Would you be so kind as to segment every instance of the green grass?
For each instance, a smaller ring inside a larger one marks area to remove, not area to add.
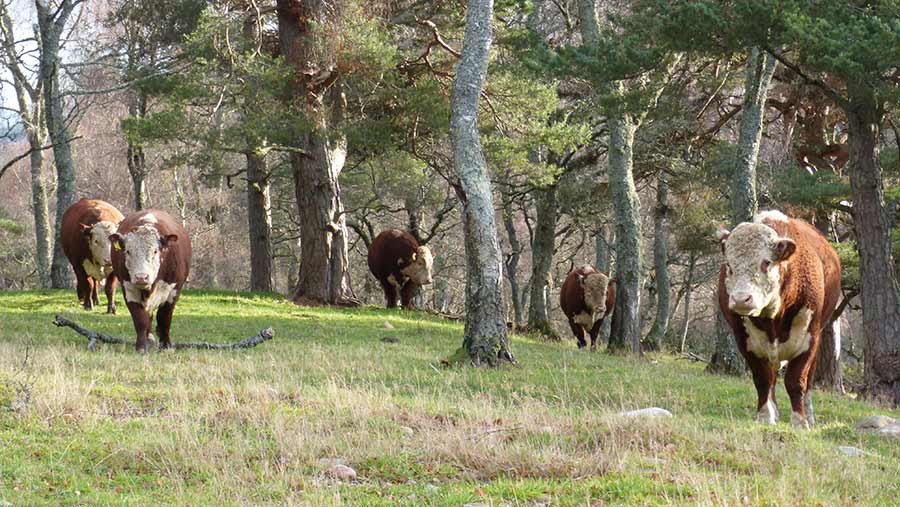
[[[254,349],[234,352],[184,351],[138,356],[133,350],[133,329],[123,303],[118,317],[78,309],[71,291],[0,293],[0,380],[8,384],[30,374],[34,379],[31,402],[22,410],[0,409],[0,498],[16,505],[410,505],[458,506],[468,503],[520,506],[768,505],[775,506],[897,505],[900,494],[900,443],[854,432],[853,425],[865,415],[894,413],[843,397],[815,393],[818,424],[811,432],[794,431],[785,421],[771,428],[753,422],[755,395],[750,380],[705,375],[700,366],[658,355],[643,361],[578,351],[572,342],[550,345],[515,337],[512,345],[521,365],[497,370],[440,367],[440,362],[461,344],[461,324],[417,313],[376,309],[343,310],[298,307],[278,297],[222,292],[186,291],[175,314],[173,340],[236,341],[272,325],[277,338]],[[85,338],[50,324],[54,313],[63,313],[86,327],[129,339],[132,344],[87,351]],[[360,475],[355,483],[336,483],[323,477],[322,458],[344,458]],[[668,408],[676,417],[664,420],[628,420],[615,416],[619,411],[652,406]],[[860,458],[838,456],[836,445],[856,445],[871,454]],[[31,356],[25,374],[17,373],[27,347]],[[399,344],[379,341],[387,334],[400,338]],[[783,413],[788,398],[779,386]]]

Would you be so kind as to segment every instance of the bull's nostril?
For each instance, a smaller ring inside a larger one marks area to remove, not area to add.
[[[744,298],[744,302],[751,302],[752,300],[752,295],[748,295]]]

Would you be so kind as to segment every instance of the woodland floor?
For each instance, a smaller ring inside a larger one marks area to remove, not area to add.
[[[184,351],[137,356],[131,346],[108,346],[89,353],[85,338],[51,325],[53,315],[60,312],[89,328],[133,340],[132,323],[122,302],[118,317],[77,308],[72,290],[0,294],[0,505],[287,505],[584,506],[647,505],[896,506],[900,497],[900,442],[854,432],[855,422],[871,414],[900,415],[844,397],[815,393],[818,426],[806,433],[787,425],[786,394],[779,384],[783,421],[771,428],[753,422],[755,394],[750,380],[705,375],[701,366],[662,355],[639,360],[578,351],[571,341],[553,345],[515,336],[512,346],[522,366],[496,370],[440,367],[440,360],[451,355],[461,342],[461,324],[422,314],[378,309],[341,310],[297,307],[279,297],[221,292],[187,291],[176,311],[172,337],[177,341],[237,341],[271,325],[277,337],[253,349],[234,352]],[[341,458],[359,473],[354,483],[323,479],[323,458]],[[676,415],[670,419],[636,420],[616,416],[619,411],[654,406],[666,408]],[[12,387],[28,376],[34,379],[30,403],[16,411],[8,409]],[[869,454],[861,457],[841,456],[837,445],[857,446]],[[28,347],[30,356],[23,373],[19,369]],[[395,336],[399,343],[382,343],[384,336]]]

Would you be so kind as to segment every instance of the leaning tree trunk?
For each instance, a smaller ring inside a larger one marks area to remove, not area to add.
[[[69,119],[64,112],[64,100],[59,80],[61,37],[68,19],[78,3],[71,0],[63,0],[56,10],[51,10],[49,3],[41,0],[35,0],[40,38],[39,73],[43,88],[44,114],[48,134],[52,143],[57,177],[56,213],[55,228],[57,232],[60,230],[63,214],[75,201],[76,191],[75,169],[71,149],[71,139],[68,123]],[[54,288],[69,288],[72,284],[72,277],[60,241],[55,241],[51,269],[51,283]]]
[[[147,173],[146,158],[142,146],[138,144],[131,139],[128,139],[127,152],[128,171],[132,181],[134,206],[136,211],[143,210],[146,206],[146,179]],[[132,117],[141,118],[145,118],[147,111],[147,101],[146,94],[140,90],[136,91],[137,96],[132,99],[129,105],[129,113]]]
[[[680,352],[684,353],[686,350],[686,342],[690,327],[691,317],[691,307],[693,291],[693,279],[696,262],[696,254],[692,251],[690,254],[688,269],[686,276],[686,284],[684,300],[684,319],[681,339],[680,342]]]
[[[513,219],[514,215],[512,210],[511,203],[507,202],[503,211],[503,221],[510,247],[510,253],[505,256],[504,267],[504,271],[510,287],[510,296],[512,300],[513,312],[513,324],[515,328],[519,328],[523,326],[524,322],[524,311],[522,297],[522,291],[519,285],[518,274],[518,267],[521,256],[522,246],[518,238]]]
[[[859,249],[861,296],[865,342],[865,374],[866,394],[871,397],[884,399],[895,406],[900,405],[900,295],[891,252],[891,228],[885,205],[882,171],[878,161],[879,131],[884,116],[872,89],[858,83],[848,83],[848,92],[852,106],[847,112],[850,155],[849,167],[854,223]]]
[[[738,148],[731,189],[732,226],[751,220],[757,209],[756,182],[756,166],[762,132],[765,106],[769,84],[776,66],[775,58],[753,47],[748,58]],[[737,348],[735,340],[720,311],[716,311],[716,331],[715,350],[708,366],[707,371],[737,375],[744,371],[744,362]]]
[[[456,189],[462,205],[464,241],[467,262],[466,313],[462,353],[475,365],[497,365],[503,361],[514,361],[509,345],[502,301],[502,258],[496,231],[491,187],[478,130],[478,103],[486,75],[492,36],[493,0],[470,0],[467,7],[466,24],[463,48],[454,79],[451,103],[450,137],[452,145],[455,171],[460,183]]]
[[[531,330],[539,332],[548,339],[559,340],[559,335],[554,331],[549,317],[551,273],[555,243],[555,236],[558,217],[557,196],[557,188],[555,184],[536,192],[536,223],[532,248],[532,269],[528,326]]]
[[[640,341],[641,337],[640,322],[641,276],[642,264],[640,214],[640,204],[635,185],[633,173],[633,144],[637,124],[629,113],[616,113],[609,120],[609,143],[608,164],[609,184],[615,212],[616,256],[616,299],[612,322],[608,349],[613,352],[623,350],[630,347],[633,353],[641,354]]]
[[[350,304],[354,300],[350,287],[346,221],[338,178],[343,167],[346,154],[346,139],[332,126],[341,120],[344,99],[341,83],[331,55],[323,49],[322,32],[336,16],[334,4],[321,0],[277,0],[279,38],[282,56],[295,72],[290,102],[311,126],[311,131],[301,134],[295,145],[298,151],[291,153],[295,192],[300,219],[301,252],[300,271],[293,301],[304,304]]]
[[[247,166],[247,211],[249,230],[250,252],[250,291],[274,291],[274,278],[272,240],[272,222],[269,177],[265,155],[257,152],[248,152],[246,156]]]
[[[654,347],[658,350],[662,350],[663,340],[668,330],[670,310],[671,286],[668,274],[668,217],[669,213],[668,202],[668,183],[664,175],[659,175],[657,185],[654,231],[654,271],[656,279],[656,293],[657,299],[655,319],[646,341],[649,346]]]
[[[598,229],[595,239],[595,265],[596,269],[612,278],[612,271],[611,266],[612,262],[612,250],[610,246],[615,240],[614,234],[609,225],[605,224]],[[607,343],[610,337],[612,317],[604,318],[598,337],[599,343]]]

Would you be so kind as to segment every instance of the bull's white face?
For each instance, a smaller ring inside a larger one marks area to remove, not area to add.
[[[126,268],[130,277],[131,283],[140,288],[148,288],[158,277],[161,264],[162,254],[169,245],[177,240],[177,236],[171,235],[167,237],[161,237],[154,225],[146,224],[138,227],[123,236],[116,235],[112,238],[114,242],[118,238],[119,247],[123,252]]]
[[[592,310],[597,318],[602,317],[605,312],[606,298],[607,289],[609,280],[607,276],[601,273],[592,273],[579,279],[584,292],[584,302],[586,306]]]
[[[101,267],[107,267],[111,266],[111,243],[109,237],[117,230],[117,225],[108,221],[99,221],[89,228],[84,229],[85,236],[88,242],[89,248],[94,264]]]
[[[422,285],[432,284],[433,255],[428,246],[419,246],[410,259],[411,263],[401,270],[403,274],[411,279],[415,283]]]
[[[782,237],[771,227],[758,223],[742,223],[731,232],[720,230],[718,236],[722,242],[726,265],[725,287],[729,296],[728,307],[739,315],[753,317],[776,314],[780,306],[780,292],[785,261],[794,253],[796,246],[791,239]]]

